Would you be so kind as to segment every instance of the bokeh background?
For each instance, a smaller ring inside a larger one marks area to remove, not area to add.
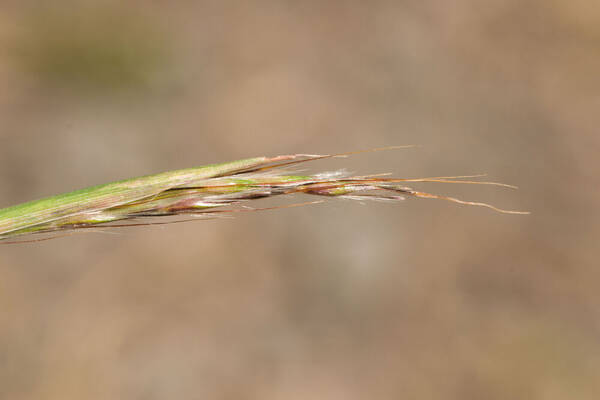
[[[162,171],[260,155],[342,152],[388,145],[419,144],[420,148],[362,155],[312,164],[313,171],[346,168],[359,174],[391,172],[402,178],[487,172],[494,179],[520,186],[520,191],[445,185],[418,187],[533,213],[529,216],[515,216],[425,199],[389,204],[334,201],[321,205],[248,214],[234,218],[114,232],[77,235],[31,245],[0,247],[0,397],[4,399],[399,399],[597,399],[600,395],[600,294],[599,241],[600,7],[584,0],[332,1],[1,1],[0,8],[0,206],[4,206],[99,183]]]

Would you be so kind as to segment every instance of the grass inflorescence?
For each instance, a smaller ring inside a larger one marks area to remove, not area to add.
[[[30,234],[67,232],[92,228],[133,226],[171,223],[175,221],[157,222],[155,218],[171,216],[201,216],[208,217],[228,213],[265,209],[250,207],[250,202],[261,198],[302,193],[315,196],[342,198],[357,200],[398,201],[408,196],[413,197],[441,199],[461,204],[486,207],[502,213],[521,214],[526,212],[504,210],[485,203],[467,201],[415,190],[405,185],[412,182],[433,182],[493,185],[515,188],[505,184],[475,180],[481,176],[434,177],[413,179],[391,178],[387,174],[381,175],[353,176],[343,171],[305,175],[293,172],[290,168],[294,165],[325,158],[344,157],[352,153],[332,155],[312,155],[300,154],[271,157],[260,157],[169,172],[110,183],[5,208],[0,210],[0,243],[15,243],[14,239],[22,240],[22,236]],[[36,241],[41,239],[26,240],[22,241]]]

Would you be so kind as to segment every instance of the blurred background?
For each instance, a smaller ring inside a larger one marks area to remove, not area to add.
[[[309,165],[314,172],[346,168],[359,174],[390,172],[402,178],[487,172],[493,180],[519,185],[520,190],[428,184],[418,188],[531,212],[530,216],[502,215],[489,210],[424,199],[410,199],[399,204],[361,204],[340,200],[312,206],[241,215],[234,218],[73,236],[40,243],[0,247],[0,397],[8,399],[199,399],[596,399],[600,394],[600,271],[598,267],[599,205],[600,9],[594,2],[549,0],[365,1],[41,1],[3,0],[0,13],[0,207],[95,184],[162,171],[261,155],[343,152],[389,145],[420,144],[420,148],[366,154]]]

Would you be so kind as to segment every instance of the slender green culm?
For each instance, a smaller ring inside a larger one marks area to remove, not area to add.
[[[239,205],[247,205],[243,210],[252,210],[247,203],[260,198],[301,193],[324,197],[334,197],[359,200],[399,201],[407,196],[448,200],[456,203],[486,207],[502,213],[521,214],[525,212],[503,210],[484,203],[464,201],[454,198],[417,191],[405,186],[406,182],[432,182],[481,184],[513,187],[505,184],[468,180],[482,175],[410,179],[390,178],[386,175],[352,176],[342,171],[305,175],[294,174],[289,169],[294,165],[313,160],[335,157],[344,157],[353,153],[331,155],[310,155],[300,154],[271,157],[259,157],[168,172],[125,180],[92,187],[0,209],[0,243],[7,243],[6,239],[20,239],[27,234],[52,233],[89,228],[133,226],[151,224],[150,218],[182,215],[209,216],[240,211]]]

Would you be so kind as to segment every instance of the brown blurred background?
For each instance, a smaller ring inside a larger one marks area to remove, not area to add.
[[[403,178],[488,172],[493,179],[521,186],[518,192],[485,187],[419,186],[434,191],[533,212],[532,216],[513,216],[431,200],[411,200],[398,204],[359,204],[347,201],[244,215],[231,219],[74,236],[36,244],[0,247],[0,399],[597,399],[600,395],[600,271],[598,267],[599,213],[600,6],[584,0],[410,1],[182,1],[2,1],[0,9],[0,206],[132,176],[259,155],[337,152],[400,144],[421,144],[421,148],[355,156],[311,165],[314,171],[347,168],[360,174],[390,172]]]

